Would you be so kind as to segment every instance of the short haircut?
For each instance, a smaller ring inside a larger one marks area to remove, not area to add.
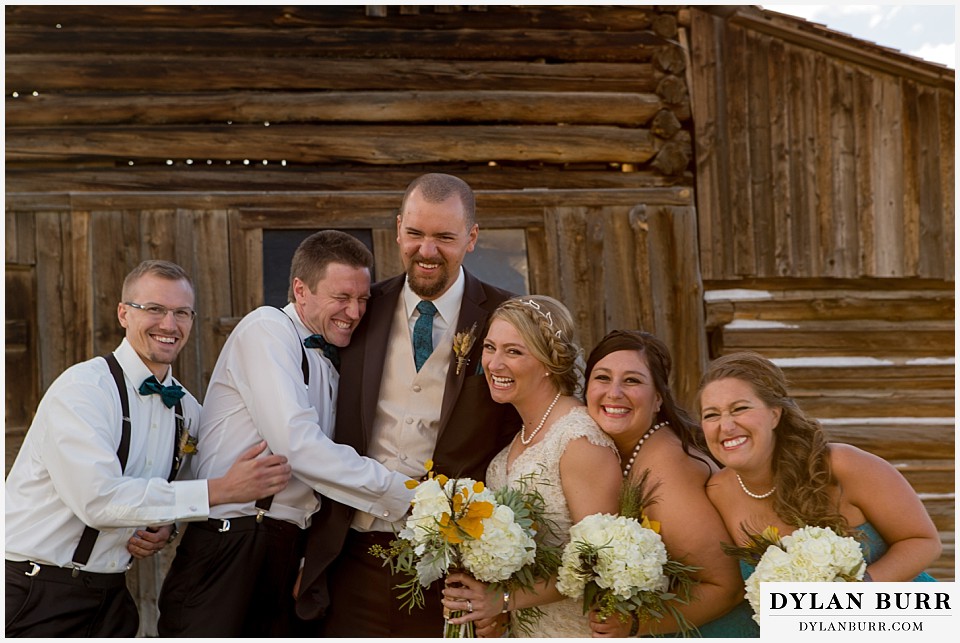
[[[439,203],[444,201],[455,194],[459,197],[464,209],[466,226],[468,230],[476,223],[476,211],[475,199],[473,191],[467,183],[461,179],[452,175],[437,173],[429,173],[416,178],[408,185],[402,200],[399,215],[403,216],[408,198],[418,187],[423,198],[430,203]]]
[[[194,290],[193,282],[182,267],[174,263],[163,260],[145,260],[132,270],[124,279],[121,297],[123,301],[128,301],[130,297],[130,292],[137,281],[148,274],[173,281],[186,281],[190,286],[191,290]]]
[[[294,278],[298,278],[305,283],[311,292],[324,276],[327,266],[331,263],[341,263],[352,267],[373,269],[373,255],[363,243],[348,233],[336,230],[323,230],[309,236],[301,242],[294,254],[291,264],[290,281],[288,292],[288,302],[295,302],[293,287]]]

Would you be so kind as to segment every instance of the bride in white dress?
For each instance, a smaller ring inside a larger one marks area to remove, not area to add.
[[[611,439],[593,421],[576,395],[582,383],[580,349],[573,339],[573,326],[570,313],[561,303],[544,295],[509,299],[494,312],[483,345],[482,365],[494,401],[512,404],[525,422],[511,443],[493,459],[487,470],[486,485],[493,490],[508,485],[517,486],[519,480],[533,475],[537,489],[545,499],[549,518],[555,523],[554,546],[568,543],[570,527],[588,514],[617,512],[617,498],[622,478],[617,450]],[[502,631],[501,614],[535,606],[545,612],[527,635],[535,637],[588,637],[592,634],[580,600],[563,597],[555,588],[553,579],[538,584],[534,591],[517,591],[507,596],[501,591],[489,591],[486,585],[465,574],[452,574],[444,591],[444,607],[465,612],[464,616],[450,623],[477,621],[477,635],[496,635]],[[507,634],[519,636],[525,635],[514,626]]]

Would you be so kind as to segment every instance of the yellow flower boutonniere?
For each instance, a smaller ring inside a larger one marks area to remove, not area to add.
[[[187,427],[182,433],[179,446],[179,452],[181,456],[191,455],[197,453],[198,437],[191,435]]]
[[[469,330],[456,333],[453,342],[453,350],[457,359],[456,366],[456,375],[460,375],[462,368],[470,362],[468,356],[476,340],[476,323],[474,323]]]

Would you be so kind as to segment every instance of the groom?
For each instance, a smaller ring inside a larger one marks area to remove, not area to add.
[[[343,349],[335,439],[414,479],[424,476],[424,461],[434,460],[434,471],[453,477],[483,478],[488,463],[519,429],[519,417],[510,405],[494,404],[479,366],[486,323],[493,310],[512,294],[480,281],[461,267],[464,256],[474,249],[478,235],[473,190],[459,178],[444,174],[426,174],[414,180],[405,191],[397,221],[397,237],[406,273],[373,285],[366,314],[347,348]],[[394,587],[406,579],[396,576],[368,551],[373,544],[387,545],[403,521],[393,523],[335,502],[324,502],[312,521],[297,606],[300,618],[317,621],[318,634],[328,637],[440,637],[443,626],[439,581],[425,593],[424,609],[403,610]],[[474,340],[468,353],[459,360],[453,349],[454,334],[471,333]]]

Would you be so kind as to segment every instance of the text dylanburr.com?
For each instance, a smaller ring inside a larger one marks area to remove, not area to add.
[[[959,599],[955,582],[918,583],[908,582],[877,582],[839,583],[761,583],[761,638],[772,641],[795,640],[801,637],[872,641],[878,638],[898,639],[902,641],[926,641],[937,642],[955,639],[960,624],[953,619]]]

